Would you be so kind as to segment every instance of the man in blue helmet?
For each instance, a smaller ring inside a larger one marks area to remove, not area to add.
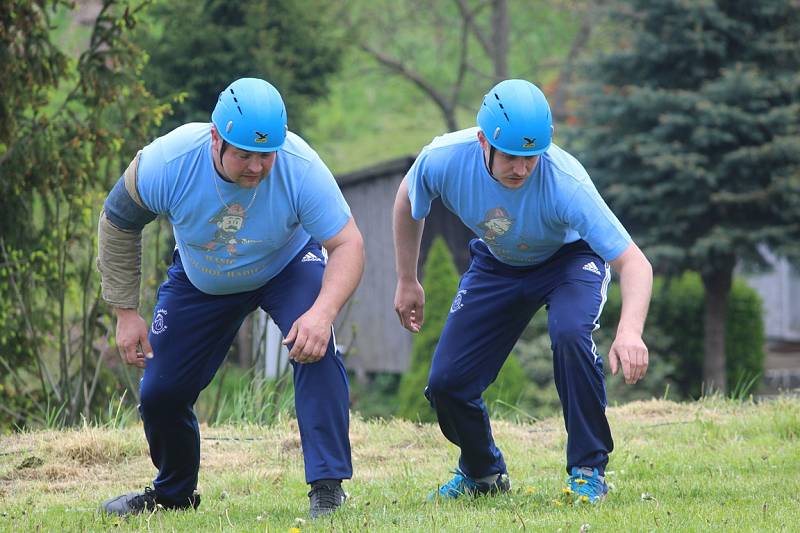
[[[116,344],[127,363],[144,369],[139,407],[153,463],[159,471],[151,487],[103,502],[102,511],[120,515],[152,511],[159,505],[169,509],[197,508],[200,498],[196,491],[200,458],[199,430],[193,407],[199,393],[212,381],[245,317],[259,306],[269,314],[283,332],[293,370],[297,414],[313,518],[334,511],[346,499],[340,481],[351,478],[348,381],[341,356],[336,350],[331,324],[360,281],[364,258],[362,237],[331,173],[318,156],[299,136],[287,131],[287,117],[282,97],[272,85],[260,79],[244,78],[235,81],[221,93],[209,123],[188,123],[157,139],[140,151],[107,197],[100,220],[98,261],[104,299],[113,307],[117,318]],[[159,289],[151,327],[138,313],[142,227],[160,214],[172,223],[176,246],[166,280]]]
[[[398,281],[394,304],[403,327],[417,333],[423,325],[424,291],[417,278],[417,265],[424,220],[437,196],[478,236],[470,242],[471,265],[460,281],[456,304],[452,306],[433,358],[425,394],[436,411],[442,434],[461,449],[455,476],[430,496],[454,499],[463,495],[494,494],[510,490],[504,457],[495,444],[482,392],[494,381],[511,350],[536,311],[546,306],[553,353],[555,380],[568,433],[567,460],[570,487],[581,501],[597,502],[608,492],[603,473],[614,444],[605,414],[606,397],[602,359],[591,338],[605,301],[612,267],[619,273],[623,305],[617,336],[608,354],[613,374],[621,367],[627,384],[634,384],[645,375],[649,356],[642,336],[652,285],[652,267],[601,198],[583,167],[569,154],[552,143],[552,118],[546,98],[536,86],[524,80],[504,80],[488,92],[477,116],[478,127],[443,135],[424,148],[400,185],[394,205],[394,233]]]

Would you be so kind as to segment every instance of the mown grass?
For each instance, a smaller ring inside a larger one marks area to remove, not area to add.
[[[608,410],[617,445],[607,474],[613,488],[609,499],[596,507],[565,505],[559,501],[565,475],[562,462],[565,435],[560,418],[550,418],[534,424],[494,423],[495,436],[506,457],[513,486],[512,493],[501,497],[431,504],[424,501],[426,494],[446,479],[458,456],[455,448],[444,441],[437,427],[398,420],[353,421],[351,431],[355,476],[345,487],[350,497],[339,514],[313,522],[307,519],[308,502],[296,420],[280,419],[274,427],[240,425],[202,428],[201,507],[197,512],[163,512],[123,519],[100,516],[96,508],[104,498],[146,486],[154,474],[140,426],[114,430],[97,428],[17,434],[0,439],[0,531],[288,531],[295,527],[302,531],[797,531],[800,513],[800,399],[785,398],[756,404],[715,398],[685,405],[656,399]]]

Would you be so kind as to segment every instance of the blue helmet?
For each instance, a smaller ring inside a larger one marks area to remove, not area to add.
[[[212,115],[212,121],[220,135],[226,142],[242,150],[257,152],[271,152],[279,150],[285,141],[287,128],[287,114],[283,100],[276,88],[264,80],[253,78],[242,78],[233,82],[220,94]]]
[[[516,156],[534,156],[545,152],[551,144],[552,136],[552,117],[548,103],[542,91],[533,84],[525,80],[511,79],[500,82],[486,94],[477,116],[477,122],[490,144],[499,151]]]

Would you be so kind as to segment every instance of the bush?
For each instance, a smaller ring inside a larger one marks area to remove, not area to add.
[[[424,396],[424,389],[427,383],[432,358],[446,320],[454,295],[457,290],[459,278],[451,255],[444,240],[438,236],[433,241],[423,268],[426,300],[424,312],[424,326],[413,340],[410,368],[402,377],[398,394],[398,416],[409,419],[430,422],[436,421],[435,412]]]
[[[675,382],[678,398],[697,398],[701,395],[702,383],[704,323],[704,291],[699,274],[687,271],[680,277],[667,280],[657,277],[654,282],[653,296],[645,332],[645,340],[650,351],[650,366],[645,380],[635,387],[625,387],[624,395],[628,395],[643,387],[658,396],[665,386],[658,381]],[[762,304],[757,292],[741,280],[735,280],[728,300],[725,323],[726,341],[727,378],[732,390],[739,389],[750,383],[762,373],[764,361],[764,332]],[[618,286],[615,284],[609,292],[609,297],[601,319],[604,327],[599,330],[596,341],[605,356],[613,338],[619,319],[621,300]],[[609,391],[615,383],[609,380]],[[667,367],[661,367],[661,363],[667,363]]]
[[[674,399],[698,398],[701,394],[702,382],[704,321],[704,290],[698,273],[689,272],[668,281],[658,276],[654,282],[653,295],[644,336],[650,355],[646,378],[634,386],[625,385],[621,370],[617,376],[612,376],[608,359],[608,351],[615,336],[621,308],[621,298],[618,284],[612,285],[600,320],[601,328],[593,334],[598,350],[604,358],[609,404],[669,395]],[[763,370],[764,358],[764,331],[761,302],[758,294],[743,281],[735,280],[727,304],[726,333],[727,378],[734,395],[746,394]],[[522,395],[520,406],[537,416],[553,415],[560,406],[553,382],[552,357],[546,323],[546,313],[540,311],[525,331],[515,350],[531,385]]]
[[[436,237],[432,244],[423,269],[424,275],[423,285],[426,291],[425,318],[424,328],[413,339],[411,362],[409,370],[403,375],[399,386],[397,415],[404,418],[426,422],[436,422],[435,412],[424,396],[424,390],[427,383],[432,357],[440,337],[459,283],[459,277],[451,255],[444,240],[440,237]],[[524,394],[527,378],[520,364],[513,355],[509,357],[494,383],[489,387],[484,395],[488,407],[499,412],[513,411]]]
[[[508,418],[517,418],[519,412],[525,412],[524,392],[528,385],[528,379],[516,355],[512,352],[505,362],[497,378],[484,393],[484,400],[493,417]]]

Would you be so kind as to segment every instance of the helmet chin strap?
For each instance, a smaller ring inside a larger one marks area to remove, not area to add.
[[[492,170],[493,166],[494,157],[496,152],[496,148],[493,145],[489,144],[490,146],[489,156],[488,161],[487,170],[490,176],[496,181],[498,181],[494,175]]]
[[[220,167],[224,170],[223,156],[229,145],[224,139],[221,138],[222,144],[219,151],[219,157]],[[227,182],[232,183],[232,181],[226,177],[217,169],[215,164],[214,168],[220,178]]]

